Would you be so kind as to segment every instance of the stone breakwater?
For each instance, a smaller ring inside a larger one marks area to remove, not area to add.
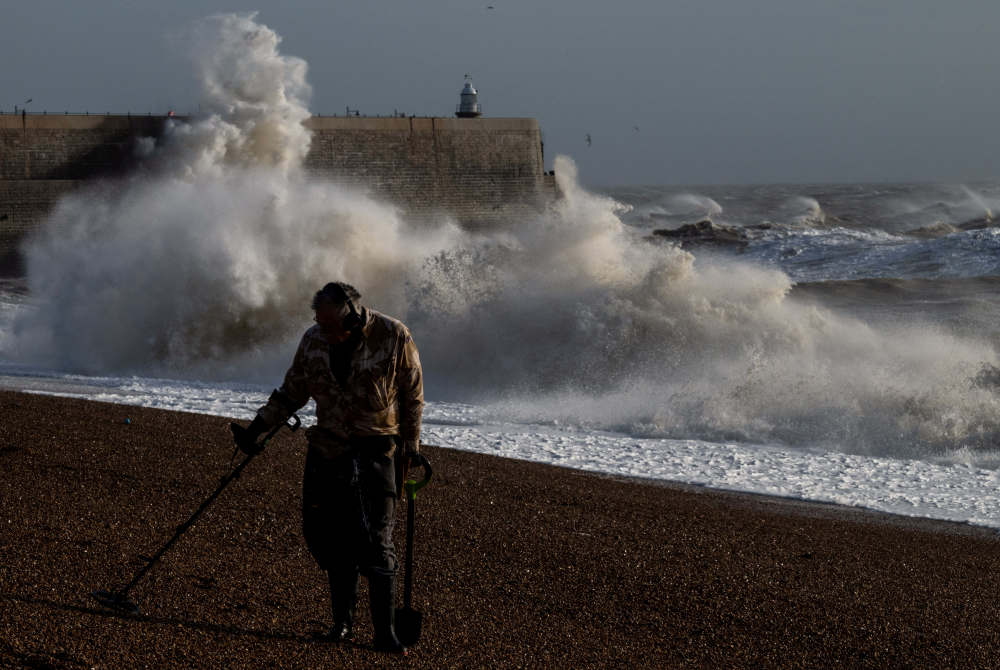
[[[228,419],[10,392],[0,392],[0,550],[0,667],[218,667],[599,668],[612,667],[661,668],[994,668],[1000,635],[995,624],[1000,544],[995,533],[966,526],[895,517],[823,505],[613,479],[575,471],[427,446],[436,477],[417,497],[415,608],[424,613],[423,637],[405,660],[373,653],[367,607],[362,605],[353,647],[318,643],[310,636],[330,623],[325,582],[301,541],[299,503],[305,438],[283,431],[130,594],[143,611],[135,617],[108,612],[89,597],[91,590],[113,588],[127,581],[231,469]],[[406,541],[401,507],[396,543]]]
[[[429,118],[312,117],[304,123],[312,132],[312,145],[305,162],[306,170],[317,177],[353,186],[401,207],[411,217],[451,216],[467,227],[490,225],[534,212],[555,194],[554,178],[545,172],[541,131],[535,118],[481,118],[477,119]],[[162,139],[167,117],[119,115],[30,115],[0,115],[0,270],[17,264],[17,247],[21,240],[42,222],[60,196],[91,180],[126,175],[138,164],[136,147],[139,137]]]

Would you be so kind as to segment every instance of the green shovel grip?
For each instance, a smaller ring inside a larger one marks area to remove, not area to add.
[[[418,491],[429,483],[432,477],[432,469],[430,463],[423,455],[418,453],[409,458],[416,460],[419,466],[423,468],[424,472],[424,478],[419,481],[412,479],[407,479],[404,484],[404,489],[409,500],[415,500],[417,491]]]

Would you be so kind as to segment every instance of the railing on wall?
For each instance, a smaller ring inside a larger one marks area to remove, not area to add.
[[[197,116],[201,113],[168,111],[163,113],[150,111],[144,112],[92,112],[88,110],[80,111],[31,111],[20,109],[13,111],[0,109],[0,116],[11,116],[15,115],[32,116],[72,115],[87,116],[108,116],[165,117],[190,118]],[[352,109],[350,113],[344,114],[316,112],[311,113],[316,117],[349,118],[441,118],[440,116],[430,115],[397,113],[391,114],[363,114],[357,113]]]
[[[0,109],[0,116],[50,116],[63,115],[86,116],[135,116],[139,117],[166,116],[190,116],[185,114],[154,113],[150,112],[144,113],[125,112],[123,113],[101,112],[88,112],[90,111],[76,112],[65,111],[57,112],[49,112],[48,110],[38,111],[17,110],[13,112],[9,110]]]

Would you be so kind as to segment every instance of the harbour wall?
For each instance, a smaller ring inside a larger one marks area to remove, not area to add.
[[[304,166],[314,176],[364,190],[376,198],[396,204],[411,218],[449,216],[469,228],[495,225],[501,221],[533,215],[555,196],[554,176],[545,172],[541,133],[537,120],[528,118],[312,117],[304,123],[312,132],[312,144]],[[99,180],[113,182],[136,168],[141,159],[137,150],[141,137],[163,142],[169,118],[163,116],[0,114],[0,273],[17,275],[22,269],[18,248],[27,235],[43,223],[60,196]]]

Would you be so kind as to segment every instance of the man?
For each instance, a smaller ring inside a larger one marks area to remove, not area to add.
[[[285,421],[312,397],[316,403],[317,424],[306,431],[308,446],[303,485],[303,532],[308,548],[329,578],[334,626],[324,637],[336,641],[351,641],[359,574],[364,574],[369,582],[371,614],[377,650],[406,654],[394,631],[394,581],[398,566],[392,541],[396,502],[410,459],[418,453],[423,400],[422,375],[417,349],[407,328],[399,321],[357,304],[361,294],[351,285],[333,281],[318,291],[312,301],[316,324],[305,332],[280,389],[275,390],[248,427],[232,426],[236,442],[246,453],[259,453],[258,436]]]

